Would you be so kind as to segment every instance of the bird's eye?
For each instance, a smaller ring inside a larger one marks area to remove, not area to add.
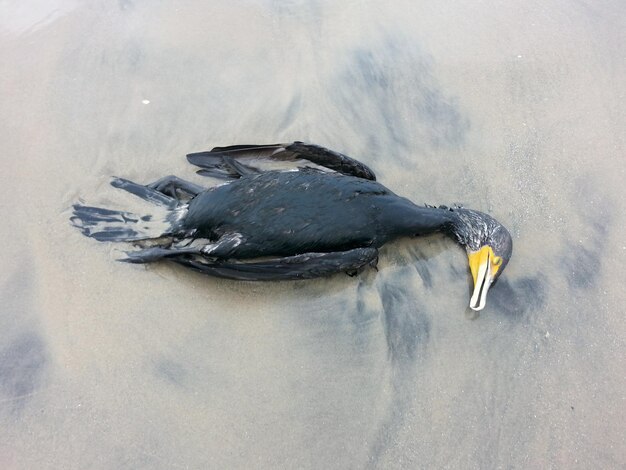
[[[502,263],[502,258],[500,257],[494,257],[493,262],[494,266],[500,266]]]

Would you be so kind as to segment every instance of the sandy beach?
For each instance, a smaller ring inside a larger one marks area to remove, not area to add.
[[[626,467],[626,296],[625,281],[626,79],[626,4],[622,1],[413,2],[253,1],[234,2],[44,1],[0,1],[0,155],[2,267],[0,279],[0,468],[5,469],[275,469],[530,469],[618,469]],[[218,182],[195,174],[184,154],[222,145],[297,141],[314,142],[358,158],[376,171],[379,180],[393,191],[418,203],[461,205],[489,213],[511,229],[515,255],[478,316],[468,309],[471,284],[466,255],[453,241],[440,235],[395,242],[382,249],[378,271],[307,281],[255,283],[213,279],[164,262],[146,267],[115,262],[129,246],[95,243],[68,223],[73,202],[142,211],[144,203],[108,185],[113,175],[145,183],[171,173],[208,187]]]

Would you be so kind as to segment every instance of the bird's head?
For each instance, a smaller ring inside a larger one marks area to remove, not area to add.
[[[453,228],[453,232],[460,244],[464,246],[468,255],[469,265],[474,283],[473,293],[470,302],[470,308],[477,311],[481,310],[485,307],[487,293],[490,287],[502,273],[508,263],[512,253],[512,237],[506,228],[492,217],[479,211],[458,208],[452,211],[457,215]]]

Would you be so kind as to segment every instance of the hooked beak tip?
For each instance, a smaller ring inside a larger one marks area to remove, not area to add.
[[[474,290],[470,300],[470,308],[475,311],[480,311],[485,307],[486,303],[487,294],[491,283],[491,279],[487,274],[481,279],[480,277],[478,283],[474,286]]]

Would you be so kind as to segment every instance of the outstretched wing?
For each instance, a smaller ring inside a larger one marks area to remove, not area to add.
[[[353,276],[368,266],[376,267],[378,256],[378,249],[371,248],[358,248],[341,252],[317,253],[306,253],[293,256],[260,260],[244,261],[232,260],[216,262],[201,258],[175,257],[170,260],[208,275],[230,279],[254,281],[267,281],[308,279],[328,276],[342,271]]]
[[[307,279],[327,276],[341,272],[351,274],[356,273],[367,266],[376,267],[378,256],[378,250],[372,247],[360,248],[345,251],[320,253],[315,252],[283,257],[272,257],[244,260],[215,258],[205,252],[206,246],[175,248],[165,248],[156,246],[126,253],[128,257],[118,261],[143,264],[167,259],[200,272],[213,276],[231,279],[258,281]]]
[[[228,179],[235,179],[247,174],[258,173],[262,170],[243,162],[249,162],[255,160],[263,160],[290,161],[305,160],[343,174],[376,181],[375,173],[364,164],[350,157],[320,146],[297,141],[289,144],[251,145],[239,145],[223,147],[216,147],[209,151],[188,154],[187,158],[189,162],[201,168],[197,173],[202,175]]]

